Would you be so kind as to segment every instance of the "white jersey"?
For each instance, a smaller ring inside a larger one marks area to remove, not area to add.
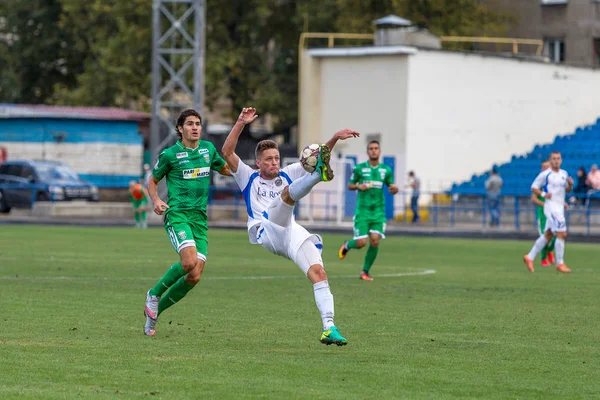
[[[232,174],[242,193],[246,205],[248,216],[248,230],[250,242],[257,245],[257,229],[265,217],[265,211],[269,206],[273,200],[279,197],[284,187],[301,177],[308,174],[301,165],[300,163],[293,163],[280,170],[279,176],[271,180],[262,179],[258,171],[251,168],[240,160],[236,172]]]
[[[554,213],[564,214],[564,206],[566,194],[567,181],[569,177],[568,173],[562,169],[556,172],[549,168],[549,169],[542,171],[535,179],[531,187],[551,194],[551,198],[545,200],[544,207],[544,213],[547,215]]]

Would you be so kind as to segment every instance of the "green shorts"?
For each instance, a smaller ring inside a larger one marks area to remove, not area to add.
[[[178,254],[183,248],[194,246],[200,259],[206,262],[208,242],[207,238],[208,224],[208,218],[206,212],[202,211],[190,210],[188,211],[172,211],[168,212],[164,219],[165,227],[171,242]]]
[[[136,210],[140,208],[140,207],[148,209],[148,202],[147,198],[142,198],[144,199],[137,200],[133,199],[131,200],[134,210]]]
[[[386,221],[378,220],[372,220],[358,219],[354,218],[354,235],[353,239],[355,240],[368,237],[370,233],[375,233],[380,235],[383,240],[385,237]]]

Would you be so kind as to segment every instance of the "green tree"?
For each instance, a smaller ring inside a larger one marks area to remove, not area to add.
[[[59,27],[74,38],[74,50],[82,55],[82,71],[76,76],[77,84],[75,89],[60,82],[55,85],[52,101],[57,104],[99,106],[115,106],[142,109],[149,109],[149,102],[151,82],[151,0],[89,0],[84,2],[79,0],[62,0],[62,11]]]
[[[350,32],[369,32],[375,29],[371,21],[390,14],[395,14],[412,21],[415,25],[427,28],[431,32],[440,36],[452,35],[457,36],[488,36],[505,35],[511,25],[516,22],[516,17],[509,13],[497,11],[484,2],[473,0],[384,0],[372,1],[350,0],[337,0],[339,16],[336,20],[336,30]]]
[[[374,32],[373,20],[392,13],[406,18],[438,35],[503,35],[514,20],[512,16],[497,12],[481,1],[465,0],[207,0],[206,59],[206,104],[211,108],[219,99],[227,99],[231,105],[233,117],[244,105],[254,105],[263,115],[269,113],[273,118],[276,132],[286,132],[297,123],[298,39],[303,30],[315,32]],[[152,41],[152,0],[2,0],[0,4],[0,62],[3,67],[0,83],[0,101],[100,106],[116,106],[148,110],[150,106]],[[171,61],[183,63],[183,56],[172,56]],[[186,77],[188,85],[193,86],[193,77],[189,72]],[[185,7],[175,2],[168,7]]]
[[[0,4],[0,69],[0,102],[35,103],[44,103],[52,96],[54,83],[59,83],[65,87],[70,88],[76,84],[75,76],[81,69],[81,55],[72,49],[73,37],[59,27],[58,21],[62,11],[60,0],[2,0]]]

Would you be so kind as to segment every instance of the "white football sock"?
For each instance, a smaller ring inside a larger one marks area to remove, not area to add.
[[[288,188],[290,197],[295,201],[298,201],[302,198],[306,196],[317,183],[321,181],[321,177],[319,173],[315,171],[311,174],[305,175],[291,183]]]
[[[320,312],[323,323],[323,330],[327,330],[334,326],[334,300],[327,280],[318,282],[313,285],[314,289],[314,293],[316,304]]]
[[[564,264],[565,240],[557,238],[555,242],[556,258],[556,265],[558,266]]]
[[[532,248],[528,254],[528,257],[530,260],[534,260],[538,253],[547,245],[548,241],[544,235],[541,235],[536,241]]]

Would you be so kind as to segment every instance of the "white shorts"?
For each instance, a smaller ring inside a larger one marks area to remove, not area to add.
[[[544,232],[550,230],[554,233],[559,232],[567,232],[567,227],[564,212],[550,211],[545,213],[547,221],[545,227]]]
[[[305,228],[293,221],[291,223],[289,227],[285,228],[275,224],[265,219],[256,233],[256,242],[272,253],[282,256],[295,262],[302,270],[306,275],[311,265],[318,264],[322,265],[322,259],[315,256],[307,263],[303,254],[299,255],[298,252],[302,244],[308,240],[313,243],[318,250],[316,254],[320,255],[323,245],[323,241],[320,235],[309,233]]]

